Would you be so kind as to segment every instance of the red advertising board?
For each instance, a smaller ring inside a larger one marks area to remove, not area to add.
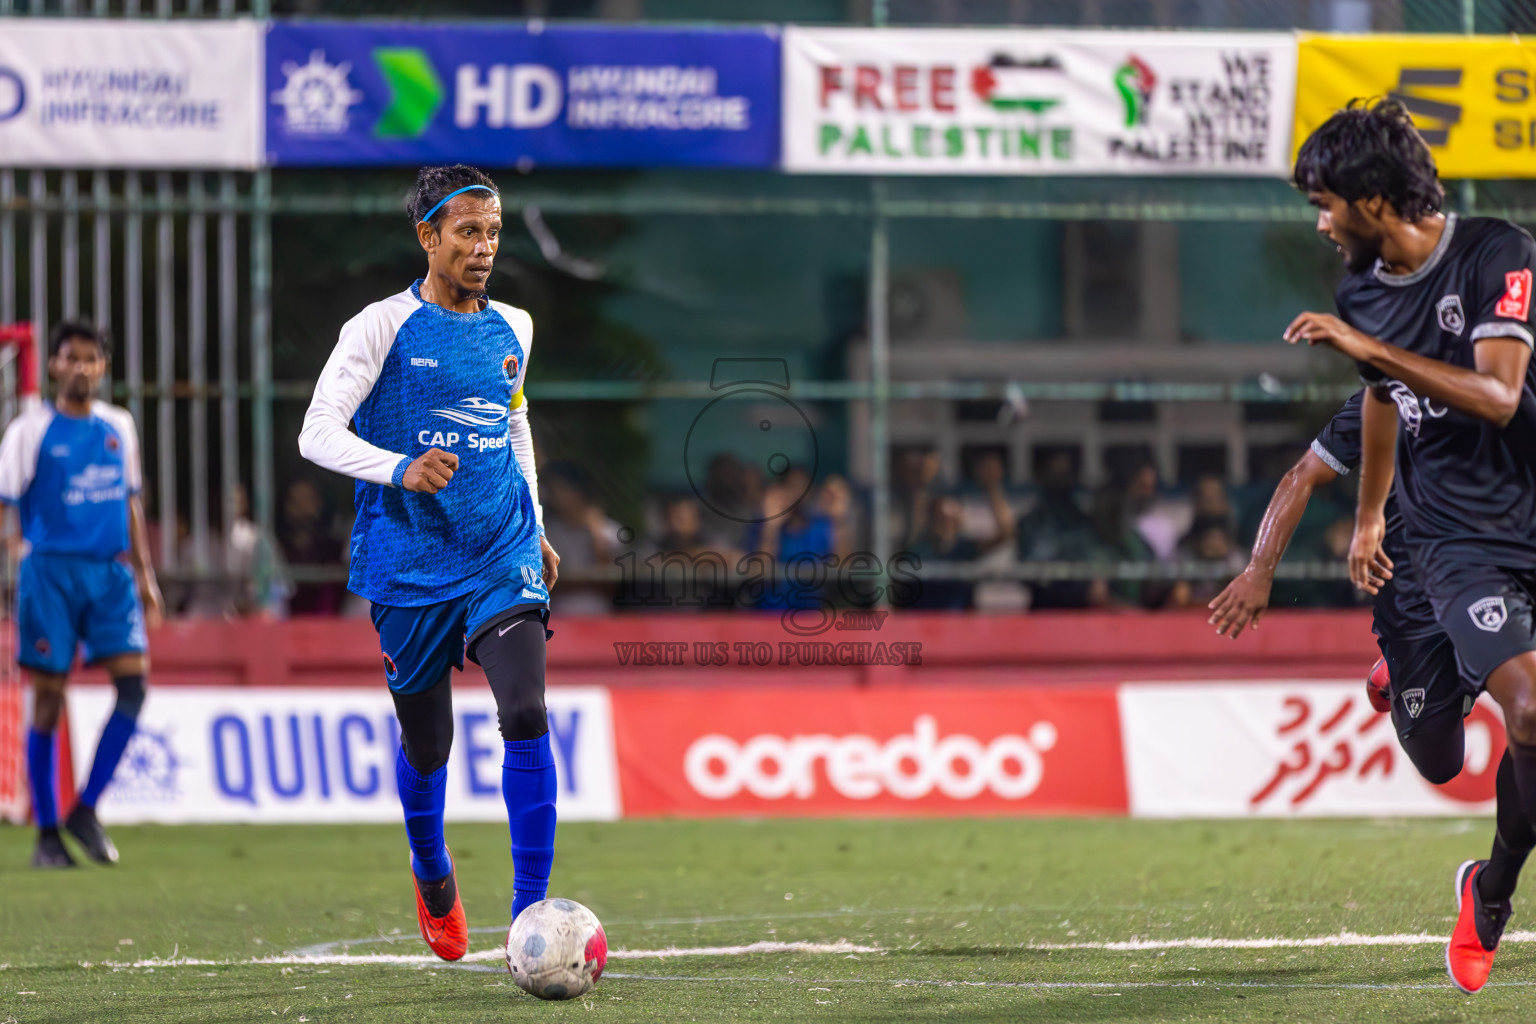
[[[1113,687],[1031,688],[850,688],[809,692],[799,687],[746,687],[726,690],[627,688],[611,690],[622,802],[626,816],[699,815],[847,816],[1126,813],[1128,806],[1116,695]]]

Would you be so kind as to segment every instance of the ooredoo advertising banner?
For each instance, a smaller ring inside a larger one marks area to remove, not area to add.
[[[255,168],[261,161],[261,108],[257,94],[262,26],[252,21],[170,22],[6,18],[0,36],[0,165],[25,167]]]
[[[97,809],[107,823],[162,822],[399,822],[394,766],[400,738],[392,700],[384,689],[328,688],[165,687],[152,690],[117,774]],[[605,820],[620,816],[607,692],[601,688],[559,687],[548,690],[547,705],[558,778],[558,810],[564,820]],[[501,792],[503,750],[493,697],[487,691],[455,693],[455,740],[448,768],[446,815],[450,821],[504,821],[507,815]],[[114,704],[112,688],[71,687],[68,698],[72,757],[75,767],[89,766],[97,737]]]
[[[546,26],[534,21],[526,25],[273,24],[267,37],[266,72],[268,161],[280,165],[409,165],[463,161],[489,166],[657,166],[772,167],[779,157],[780,43],[775,31],[752,29]]]
[[[830,173],[1048,175],[1094,174],[1284,176],[1288,171],[1297,46],[1290,34],[1148,33],[1011,30],[789,28],[784,33],[784,167],[789,171]]]
[[[1503,722],[1495,705],[1484,696],[1466,720],[1466,764],[1461,774],[1444,786],[1433,786],[1421,778],[1399,746],[1391,719],[1371,708],[1361,683],[1140,684],[1121,687],[1120,703],[1131,813],[1151,817],[1253,817],[1424,815],[1491,814],[1496,770],[1505,747]]]
[[[1536,42],[1515,36],[1377,36],[1303,36],[1299,46],[1300,83],[1296,102],[1294,143],[1297,148],[1313,130],[1352,99],[1390,96],[1406,106],[1434,155],[1443,178],[1501,178],[1536,177]]]
[[[625,815],[990,815],[1064,813],[1124,813],[1127,805],[1114,690],[1106,687],[1025,690],[928,687],[879,691],[745,687],[738,690],[659,690],[611,691]]]

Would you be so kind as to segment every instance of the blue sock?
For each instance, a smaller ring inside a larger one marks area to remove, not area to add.
[[[453,870],[445,845],[443,829],[447,769],[444,765],[428,776],[420,775],[409,763],[402,749],[397,752],[396,773],[400,801],[404,810],[405,825],[412,852],[412,868],[415,875],[424,881],[435,881],[445,877]]]
[[[514,899],[511,910],[513,921],[527,907],[546,898],[551,869],[556,825],[556,773],[549,733],[535,740],[504,741],[505,755],[502,781],[502,792],[508,812],[514,870]]]
[[[28,773],[35,819],[39,828],[57,828],[57,814],[55,794],[55,732],[42,732],[33,728],[28,731],[27,752]]]
[[[125,749],[136,728],[136,720],[118,711],[114,711],[107,721],[97,746],[91,771],[86,785],[79,795],[79,804],[94,808],[113,776]]]

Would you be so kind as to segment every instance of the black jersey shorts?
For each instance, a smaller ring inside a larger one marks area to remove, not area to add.
[[[1536,649],[1536,622],[1533,618],[1533,597],[1536,593],[1536,572],[1460,562],[1426,574],[1435,615],[1454,646],[1462,674],[1481,688],[1493,671],[1512,658]]]
[[[1462,676],[1458,662],[1456,651],[1449,637],[1441,632],[1411,639],[1378,639],[1378,645],[1388,666],[1392,702],[1391,717],[1399,737],[1405,739],[1418,733],[1426,722],[1432,731],[1443,727],[1439,724],[1453,712],[1460,718],[1468,715],[1482,687]]]

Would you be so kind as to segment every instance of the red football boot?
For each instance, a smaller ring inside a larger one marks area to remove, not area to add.
[[[1492,906],[1487,905],[1478,894],[1476,883],[1487,860],[1472,860],[1462,864],[1456,874],[1458,915],[1456,924],[1446,950],[1447,971],[1454,984],[1465,993],[1474,994],[1486,984],[1498,944],[1511,913],[1511,903],[1506,900]]]
[[[467,952],[468,940],[467,922],[457,888],[450,852],[450,873],[446,878],[435,882],[424,882],[412,875],[415,887],[418,922],[422,936],[434,953],[443,960],[452,961],[460,960]],[[452,906],[444,916],[433,917],[423,896],[423,886],[431,890],[434,902],[439,904],[447,901],[447,895],[452,894]]]
[[[1379,713],[1390,713],[1392,700],[1390,692],[1388,668],[1384,658],[1379,658],[1368,675],[1366,686],[1368,698],[1372,707]]]

